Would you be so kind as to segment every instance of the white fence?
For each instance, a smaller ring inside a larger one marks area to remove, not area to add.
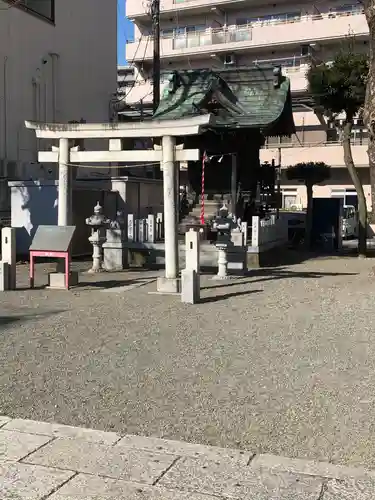
[[[283,245],[287,243],[288,239],[288,226],[285,220],[276,218],[276,215],[272,215],[266,219],[262,219],[258,216],[252,216],[252,247],[257,247],[260,249],[265,249]]]

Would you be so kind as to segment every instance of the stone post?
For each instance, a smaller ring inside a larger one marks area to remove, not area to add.
[[[185,255],[186,261],[185,268],[189,270],[193,270],[195,274],[193,279],[195,287],[195,295],[199,300],[200,292],[200,237],[199,232],[191,228],[185,235]]]
[[[228,265],[227,254],[227,244],[223,243],[223,244],[218,243],[216,246],[217,246],[218,252],[218,272],[216,276],[214,277],[217,279],[223,279],[223,280],[228,278],[228,274],[227,269]]]
[[[128,214],[127,219],[127,238],[129,242],[132,242],[136,240],[135,236],[136,232],[135,223],[134,214]]]
[[[142,243],[145,242],[146,238],[146,223],[145,219],[142,218],[138,220],[138,236],[137,241]]]
[[[258,216],[253,216],[252,219],[252,245],[253,247],[257,247],[261,245],[260,236],[260,217]]]
[[[248,237],[248,223],[246,222],[242,222],[241,225],[241,232],[243,233],[244,237],[244,243],[245,247],[247,245]]]
[[[231,158],[232,167],[231,174],[231,211],[234,216],[236,216],[237,194],[237,155],[232,153]]]
[[[2,261],[8,264],[8,280],[9,280],[7,289],[12,290],[16,290],[16,228],[4,227],[1,231],[2,247],[1,245],[2,253]]]
[[[176,176],[177,174],[175,162],[175,138],[170,136],[164,136],[162,139],[163,177],[164,199],[164,222],[165,256],[165,278],[158,278],[157,286],[157,290],[162,293],[178,293],[180,289],[178,275],[179,271],[178,254],[178,246],[176,216]]]
[[[156,219],[157,233],[157,240],[160,241],[164,238],[163,223],[163,213],[157,213]]]
[[[147,241],[151,243],[155,243],[156,239],[156,230],[155,217],[153,214],[149,214],[147,220]]]

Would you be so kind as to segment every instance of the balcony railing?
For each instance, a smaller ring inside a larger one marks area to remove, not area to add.
[[[304,142],[301,144],[269,144],[269,146],[261,149],[260,154],[260,158],[261,162],[266,162],[271,163],[278,159],[278,150],[280,147],[281,157],[281,164],[285,167],[299,163],[307,163],[312,161],[317,162],[323,162],[335,168],[345,168],[344,155],[342,143],[338,142],[328,142],[310,143]],[[352,153],[354,162],[357,167],[368,167],[369,161],[367,151],[368,148],[365,139],[362,144],[355,139],[352,143]]]
[[[358,5],[353,5],[340,8],[332,9],[326,12],[323,12],[319,14],[309,15],[303,15],[296,13],[288,13],[277,15],[262,16],[258,18],[253,18],[248,24],[265,25],[284,24],[298,22],[305,19],[321,19],[326,17],[331,18],[353,15],[364,14],[364,8]],[[188,3],[200,0],[173,0],[174,4]]]
[[[173,49],[193,48],[202,46],[222,44],[237,42],[252,41],[252,28],[266,26],[280,25],[325,19],[363,14],[363,9],[359,8],[349,10],[313,15],[308,15],[297,17],[291,17],[287,15],[277,18],[253,20],[246,24],[225,26],[217,29],[209,28],[205,30],[188,31],[188,27],[185,33],[181,33],[181,28],[174,30],[170,33],[166,34],[161,34],[161,39],[172,39],[173,43]],[[143,37],[143,40],[147,39],[152,40],[152,36]],[[139,40],[135,40],[131,43],[139,42]]]
[[[297,142],[294,142],[290,142],[276,143],[266,143],[261,149],[268,149],[272,150],[280,148],[282,149],[297,148],[307,148],[320,147],[324,146],[325,147],[331,147],[342,146],[342,141],[332,141],[308,142],[302,141],[301,143]],[[368,138],[366,137],[360,138],[356,137],[351,139],[351,144],[357,146],[368,145]]]
[[[247,26],[235,26],[235,27],[215,29],[211,29],[172,36],[173,40],[173,49],[178,49],[191,48],[209,45],[223,44],[251,40],[251,27]]]

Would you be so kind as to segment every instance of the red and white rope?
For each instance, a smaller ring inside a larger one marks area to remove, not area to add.
[[[205,207],[204,202],[205,202],[204,198],[205,192],[205,165],[207,160],[207,156],[206,152],[204,152],[202,162],[202,167],[201,188],[201,207],[200,218],[200,222],[203,226],[205,223],[204,217],[205,211]]]

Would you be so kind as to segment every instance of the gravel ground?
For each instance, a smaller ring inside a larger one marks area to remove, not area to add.
[[[97,286],[84,274],[81,279],[90,283],[69,292],[40,289],[3,293],[0,308],[0,414],[126,433],[143,434],[221,446],[248,448],[255,452],[375,467],[375,430],[371,415],[375,408],[375,280],[372,259],[338,258],[317,260],[289,267],[253,271],[249,277],[224,283],[202,277],[202,303],[194,306],[181,304],[178,298],[149,294],[156,289],[154,283],[119,293],[109,293],[109,286],[133,284],[140,278],[152,278],[156,272],[130,272],[105,276],[106,283]],[[27,266],[19,266],[19,287],[26,285]],[[46,266],[38,265],[39,281]]]

